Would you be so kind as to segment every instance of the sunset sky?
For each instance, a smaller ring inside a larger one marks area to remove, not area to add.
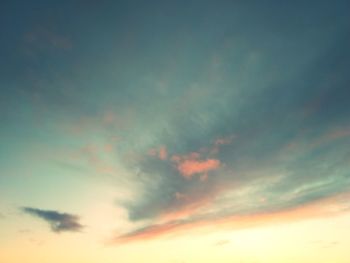
[[[213,263],[350,263],[350,220],[350,1],[191,1],[118,1],[79,0],[75,1],[16,1],[1,1],[0,8],[0,122],[0,263]]]

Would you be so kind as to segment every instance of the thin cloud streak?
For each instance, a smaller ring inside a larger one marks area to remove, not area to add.
[[[165,236],[172,236],[181,234],[189,231],[193,231],[201,229],[205,231],[220,230],[228,230],[248,228],[272,224],[280,224],[315,218],[322,218],[331,217],[350,212],[350,207],[347,201],[350,196],[349,192],[332,197],[306,204],[302,206],[298,206],[282,209],[276,209],[268,211],[252,212],[240,214],[232,214],[228,213],[222,214],[208,214],[185,219],[172,220],[165,223],[159,224],[149,225],[119,236],[113,239],[112,243],[119,243],[148,240]]]

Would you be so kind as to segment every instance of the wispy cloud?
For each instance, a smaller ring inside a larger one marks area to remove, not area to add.
[[[293,209],[298,209],[350,191],[350,135],[349,124],[350,42],[348,21],[346,11],[337,19],[327,19],[345,8],[321,5],[305,9],[292,5],[288,8],[276,4],[267,9],[260,6],[234,5],[213,13],[211,8],[203,8],[201,16],[209,19],[195,19],[190,15],[178,21],[172,18],[160,27],[149,26],[159,22],[138,15],[121,23],[126,16],[112,16],[110,22],[116,17],[113,29],[89,17],[77,20],[89,22],[84,28],[92,28],[94,32],[51,25],[36,27],[32,24],[11,35],[15,44],[18,40],[16,36],[24,36],[23,46],[34,56],[25,63],[16,53],[4,58],[4,70],[10,69],[1,106],[1,112],[5,114],[4,141],[10,141],[3,154],[8,155],[7,149],[13,149],[10,156],[26,159],[17,150],[28,149],[28,145],[43,145],[47,148],[77,151],[77,157],[64,156],[62,169],[90,171],[100,180],[105,173],[113,180],[117,193],[128,193],[116,201],[128,212],[130,224],[135,224],[135,229],[122,235],[121,239],[136,239],[140,237],[156,237],[161,234],[208,224],[223,225],[238,222],[250,222],[254,219],[272,217]],[[82,228],[78,217],[70,214],[24,207],[25,212],[48,222],[54,231],[77,231]],[[37,113],[44,113],[42,125],[37,127],[33,125]],[[45,105],[44,110],[35,110],[38,104],[26,99],[34,97]],[[132,21],[134,30],[129,38],[130,31],[119,27]],[[7,43],[4,50],[14,53],[16,49]],[[197,5],[192,5],[183,9],[196,11]],[[177,26],[173,33],[164,29],[168,27]],[[295,21],[295,9],[299,12],[299,20]],[[294,219],[305,214],[295,213]],[[344,211],[341,206],[336,206],[337,211]],[[210,26],[197,27],[204,22]],[[19,163],[15,157],[12,163]],[[251,15],[245,16],[247,9]]]
[[[75,215],[66,213],[62,213],[57,211],[51,210],[44,210],[35,208],[27,207],[22,207],[21,210],[26,213],[44,220],[49,223],[52,231],[57,233],[64,232],[78,232],[82,230],[84,226],[79,223],[79,217]]]
[[[242,229],[262,225],[277,224],[301,220],[309,218],[322,217],[329,217],[341,214],[350,210],[347,200],[350,194],[341,194],[336,196],[308,203],[302,206],[298,205],[293,205],[281,207],[258,209],[254,211],[242,211],[238,213],[221,211],[220,213],[216,213],[198,214],[185,219],[180,219],[170,220],[166,222],[157,224],[152,224],[113,238],[113,242],[120,243],[134,241],[142,241],[151,239],[166,235],[178,235],[191,230],[200,228],[209,230],[230,229]]]

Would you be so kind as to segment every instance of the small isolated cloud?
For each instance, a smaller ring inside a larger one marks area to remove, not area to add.
[[[159,150],[159,158],[162,160],[166,160],[167,158],[167,150],[163,145]]]
[[[203,147],[197,152],[192,152],[188,154],[184,155],[172,155],[171,159],[180,174],[187,179],[189,179],[194,175],[200,175],[200,180],[203,181],[207,180],[208,176],[208,172],[216,170],[222,165],[221,161],[215,157],[219,152],[221,145],[227,145],[231,143],[233,138],[233,135],[230,136],[217,138],[213,143],[212,147],[209,148]]]
[[[220,160],[212,158],[208,159],[201,160],[200,158],[200,154],[198,153],[191,153],[190,155],[186,156],[181,156],[173,155],[172,160],[175,164],[177,169],[183,177],[187,178],[191,178],[193,175],[198,174],[204,174],[210,171],[218,169],[220,165]]]
[[[35,208],[28,207],[24,207],[23,206],[22,211],[28,214],[42,219],[48,222],[50,225],[52,231],[57,233],[66,231],[73,232],[79,232],[83,227],[84,226],[79,223],[79,218],[78,216],[66,213],[61,213],[57,211],[51,210],[43,210]]]
[[[206,160],[201,161],[193,160],[186,160],[178,165],[178,167],[177,167],[179,171],[184,177],[189,178],[193,175],[195,174],[204,173],[218,168],[220,164],[220,161],[215,159],[208,159]]]
[[[161,160],[166,160],[168,156],[167,149],[165,146],[161,146],[161,147],[158,148],[160,149],[153,148],[149,150],[148,155],[159,158]]]

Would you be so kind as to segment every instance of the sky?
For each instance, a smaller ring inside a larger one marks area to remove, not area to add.
[[[206,1],[118,1],[1,1],[0,8],[0,146],[0,262],[9,263],[132,263],[140,262],[169,263],[267,263],[291,262],[350,263],[348,248],[350,237],[350,26],[348,1]]]

